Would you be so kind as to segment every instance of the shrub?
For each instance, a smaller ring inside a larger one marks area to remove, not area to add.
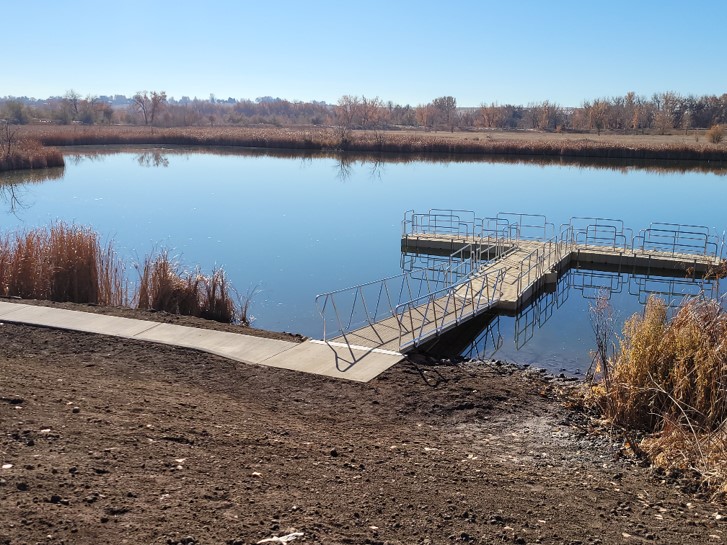
[[[723,140],[724,136],[724,128],[720,125],[714,125],[706,132],[706,136],[708,141],[712,143],[717,144]]]
[[[608,362],[608,381],[598,386],[597,393],[601,407],[612,422],[625,428],[650,434],[641,443],[641,448],[651,455],[657,464],[668,467],[697,467],[705,478],[722,487],[727,487],[727,397],[725,388],[727,384],[727,313],[718,301],[693,299],[685,302],[670,321],[667,317],[667,305],[659,299],[650,298],[642,315],[636,315],[626,322],[618,351]]]

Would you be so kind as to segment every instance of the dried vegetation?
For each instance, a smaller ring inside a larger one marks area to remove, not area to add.
[[[62,154],[56,149],[47,147],[37,139],[21,138],[18,134],[18,129],[3,123],[0,127],[0,171],[38,169],[64,166],[64,160]]]
[[[342,137],[340,131],[329,128],[271,128],[199,127],[156,129],[128,126],[100,127],[67,127],[48,126],[32,128],[34,137],[47,146],[96,145],[139,145],[232,146],[256,148],[302,150],[339,150],[364,153],[379,152],[408,154],[413,153],[571,157],[571,158],[721,161],[727,160],[727,149],[709,144],[679,142],[661,143],[646,141],[636,145],[632,142],[605,141],[582,138],[514,139],[504,138],[452,138],[445,135],[426,132],[371,131],[349,131]]]
[[[607,418],[614,424],[644,437],[639,443],[632,441],[634,448],[647,454],[656,465],[668,470],[697,471],[704,483],[712,491],[727,493],[727,313],[719,301],[694,299],[684,302],[673,317],[669,319],[666,305],[662,300],[650,298],[642,315],[635,315],[627,321],[614,356],[604,359],[603,343],[599,342],[598,375],[600,380],[594,389],[595,397]],[[595,324],[605,324],[604,309],[600,307],[601,317],[594,320]]]
[[[232,297],[233,291],[222,269],[216,269],[208,277],[197,270],[186,274],[165,252],[145,259],[136,291],[130,292],[124,264],[117,255],[112,244],[101,245],[98,235],[91,229],[63,223],[55,223],[49,227],[17,232],[0,238],[0,296],[116,306],[129,306],[136,303],[137,308],[195,316],[227,323],[241,323],[248,326],[247,310],[250,300],[238,303]]]

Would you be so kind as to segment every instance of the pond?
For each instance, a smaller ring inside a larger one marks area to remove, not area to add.
[[[251,308],[256,327],[320,337],[322,325],[313,300],[317,294],[400,273],[401,221],[406,210],[425,211],[432,208],[470,209],[480,216],[492,216],[501,211],[542,214],[557,226],[576,216],[619,218],[636,231],[655,221],[712,226],[721,234],[726,228],[727,177],[724,170],[652,167],[600,162],[593,166],[498,160],[484,161],[387,157],[355,157],[252,151],[129,148],[104,150],[76,149],[66,152],[66,168],[28,180],[25,174],[0,175],[0,181],[14,182],[15,203],[1,197],[0,230],[46,225],[56,219],[91,226],[105,238],[114,240],[117,250],[130,261],[138,261],[155,249],[167,249],[189,267],[199,264],[207,272],[215,265],[224,267],[236,289],[243,294],[254,293]],[[588,319],[588,298],[572,286],[560,305],[550,304],[549,319],[529,308],[522,317],[499,317],[497,326],[503,340],[495,357],[571,372],[588,368],[593,337]],[[638,309],[643,295],[624,288],[612,291],[615,310],[624,317]],[[639,281],[626,278],[624,286]]]

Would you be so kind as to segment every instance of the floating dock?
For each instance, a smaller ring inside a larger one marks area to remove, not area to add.
[[[403,274],[319,296],[317,302],[324,321],[324,341],[341,352],[341,348],[351,348],[349,365],[357,363],[353,349],[406,353],[487,311],[511,313],[522,307],[546,286],[555,284],[560,276],[570,268],[606,268],[618,272],[696,278],[726,275],[727,267],[724,256],[725,238],[702,226],[655,223],[635,233],[624,226],[622,221],[603,218],[578,217],[557,229],[541,215],[501,213],[494,217],[478,219],[471,211],[431,210],[425,213],[406,212],[403,223],[401,243]]]

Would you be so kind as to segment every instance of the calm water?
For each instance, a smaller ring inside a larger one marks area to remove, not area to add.
[[[543,214],[557,226],[575,216],[617,217],[636,230],[656,221],[704,225],[726,230],[727,176],[706,172],[669,172],[629,168],[612,169],[514,163],[405,161],[341,161],[334,157],[310,157],[260,153],[204,153],[175,150],[137,150],[98,155],[79,151],[67,155],[67,167],[54,179],[29,182],[16,188],[17,203],[14,214],[9,212],[10,203],[0,195],[0,227],[3,231],[46,224],[57,219],[92,226],[105,237],[114,239],[118,251],[130,260],[139,260],[155,248],[167,248],[189,266],[199,264],[208,272],[215,265],[223,266],[240,293],[255,291],[252,307],[256,327],[297,332],[320,338],[322,324],[313,304],[316,294],[400,273],[400,236],[403,211],[449,208],[474,210],[478,216],[491,216],[501,211]],[[571,370],[587,368],[592,339],[588,315],[588,301],[578,289],[570,289],[567,296],[545,316],[540,310],[520,318],[500,318],[497,325],[503,341],[497,357]],[[612,295],[618,313],[626,315],[638,309],[639,297],[625,289]]]

